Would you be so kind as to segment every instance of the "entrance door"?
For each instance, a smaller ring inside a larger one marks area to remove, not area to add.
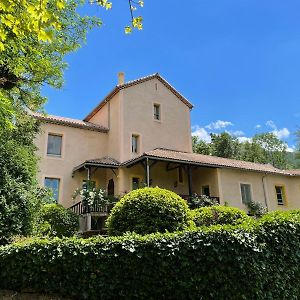
[[[107,190],[108,196],[114,196],[114,183],[113,179],[110,179],[108,183],[108,187]]]

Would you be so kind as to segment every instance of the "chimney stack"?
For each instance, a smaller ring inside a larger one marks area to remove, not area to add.
[[[125,82],[125,76],[124,72],[119,72],[118,75],[118,85],[123,85]]]

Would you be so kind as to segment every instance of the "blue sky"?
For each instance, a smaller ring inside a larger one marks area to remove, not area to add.
[[[50,98],[46,107],[47,113],[82,119],[117,83],[117,73],[124,70],[127,81],[158,72],[195,105],[191,114],[193,131],[201,137],[208,140],[208,132],[220,132],[226,130],[244,140],[260,132],[272,131],[291,147],[295,145],[295,133],[300,123],[300,0],[283,0],[192,0],[188,1],[160,0],[145,0],[145,7],[139,11],[144,19],[144,30],[130,35],[124,35],[124,26],[128,24],[129,16],[126,0],[113,0],[113,10],[107,12],[93,5],[83,8],[83,12],[101,17],[104,23],[102,27],[89,33],[86,44],[78,51],[65,57],[69,65],[65,73],[65,87],[59,91],[45,87],[42,93]]]

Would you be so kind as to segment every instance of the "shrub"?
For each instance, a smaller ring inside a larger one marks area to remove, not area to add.
[[[193,219],[197,227],[198,226],[207,226],[220,224],[237,225],[251,220],[244,211],[237,208],[224,206],[212,206],[210,207],[204,207],[193,210]]]
[[[255,299],[259,300],[272,299],[299,300],[300,290],[299,280],[300,272],[299,242],[300,238],[300,222],[296,213],[290,215],[284,214],[269,215],[259,222],[260,226],[248,231],[248,226],[240,225],[234,228],[226,225],[175,233],[159,233],[143,236],[133,234],[107,238],[98,237],[84,240],[75,238],[49,240],[45,239],[31,240],[0,247],[0,289],[22,290],[27,289],[40,292],[57,293],[68,298],[97,300],[120,299],[196,299],[210,300],[215,299],[226,300]]]
[[[215,206],[219,205],[218,201],[215,199],[205,195],[200,195],[194,194],[193,196],[189,198],[189,202],[188,203],[190,208],[193,209],[194,209],[202,207],[211,206]]]
[[[48,236],[53,237],[55,236],[60,237],[69,237],[73,235],[78,231],[79,225],[79,218],[76,214],[60,205],[56,204],[45,204],[41,209],[37,222],[35,230],[38,235]]]
[[[154,188],[146,188],[134,190],[123,197],[113,208],[107,221],[107,225],[110,235],[121,235],[126,232],[135,232],[141,234],[147,234],[149,233],[181,230],[189,225],[190,217],[190,212],[187,203],[179,196],[173,192],[156,187]]]
[[[249,201],[251,202],[247,202],[246,205],[247,206],[249,215],[253,216],[257,218],[262,217],[267,211],[266,207],[261,204],[261,203],[253,201]]]

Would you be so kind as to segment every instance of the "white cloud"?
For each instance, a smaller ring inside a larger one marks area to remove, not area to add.
[[[258,124],[254,127],[257,129],[261,128],[261,126],[262,125]]]
[[[232,126],[233,124],[232,122],[220,120],[215,121],[217,122],[213,122],[205,126],[205,128],[212,130],[213,129],[218,129],[225,128],[229,126]]]
[[[280,139],[284,138],[288,138],[290,134],[290,132],[287,128],[283,128],[279,130],[276,130],[278,129],[272,131],[272,132],[276,137]]]
[[[277,129],[277,127],[273,121],[272,120],[268,120],[266,123],[266,127],[267,126],[275,130]]]
[[[252,142],[252,138],[247,137],[243,136],[239,137],[238,136],[238,141],[241,142]]]
[[[240,130],[232,131],[227,131],[226,129],[226,132],[235,137],[239,137],[244,135],[245,133],[244,132]]]
[[[288,138],[290,134],[290,131],[286,128],[278,129],[276,125],[272,120],[268,120],[266,123],[266,127],[267,126],[273,129],[271,132],[278,138],[280,139],[284,138]]]
[[[289,152],[295,152],[296,151],[296,147],[294,146],[291,147],[286,144],[287,148],[286,151]]]
[[[198,136],[201,140],[205,140],[204,141],[209,143],[211,142],[211,138],[209,133],[207,132],[205,128],[200,127],[200,126],[197,125],[192,127],[193,132],[192,133],[193,136]]]

